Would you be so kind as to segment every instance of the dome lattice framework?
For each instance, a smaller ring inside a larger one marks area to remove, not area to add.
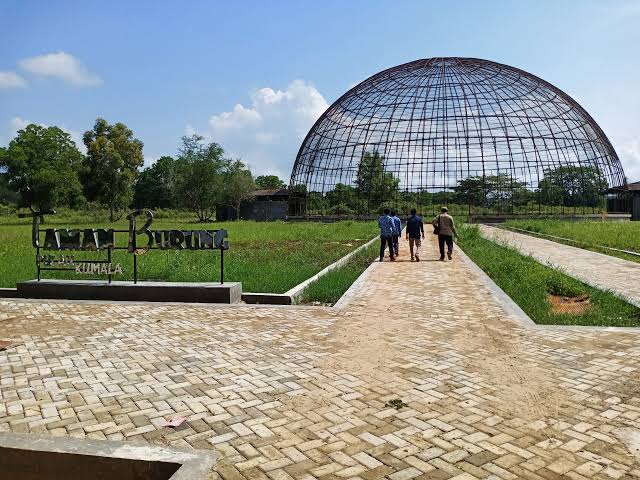
[[[460,213],[589,213],[606,209],[606,197],[625,185],[624,172],[614,149],[602,130],[585,110],[568,95],[542,79],[519,69],[490,61],[468,58],[433,58],[415,61],[385,70],[367,79],[344,94],[319,118],[306,137],[297,156],[291,178],[291,214],[371,214],[388,205],[404,213],[414,205],[427,214],[443,204]]]

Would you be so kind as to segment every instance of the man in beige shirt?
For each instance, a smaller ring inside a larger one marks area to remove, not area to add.
[[[452,259],[453,245],[453,237],[457,235],[454,219],[448,214],[448,209],[445,207],[441,207],[441,214],[437,216],[433,219],[432,224],[437,231],[440,254],[440,261],[444,261],[445,255],[444,245],[447,244],[447,256],[450,261]]]

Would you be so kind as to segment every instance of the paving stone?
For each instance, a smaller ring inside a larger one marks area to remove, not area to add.
[[[447,262],[407,262],[404,243],[398,263],[376,263],[354,297],[340,310],[318,307],[180,305],[0,300],[1,337],[19,345],[0,353],[0,431],[159,443],[182,447],[215,449],[223,457],[214,475],[226,480],[344,478],[364,479],[529,478],[533,479],[638,478],[638,463],[615,433],[619,427],[637,428],[640,417],[640,334],[630,331],[604,331],[522,327],[459,257]],[[187,422],[179,429],[163,428],[164,420],[175,415],[186,416]],[[384,405],[396,398],[409,405],[398,410]],[[434,237],[424,245],[435,253]]]

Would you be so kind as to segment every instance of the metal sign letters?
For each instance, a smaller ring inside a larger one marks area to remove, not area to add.
[[[126,230],[100,228],[96,229],[39,228],[44,214],[55,214],[55,211],[39,211],[28,214],[19,214],[19,218],[32,217],[32,244],[36,249],[36,263],[39,281],[43,270],[64,270],[83,275],[107,275],[110,283],[113,276],[123,274],[123,269],[120,263],[112,263],[112,251],[117,250],[125,250],[133,255],[133,269],[134,283],[138,281],[137,266],[138,257],[150,250],[219,250],[221,255],[220,280],[224,284],[224,251],[228,249],[227,230],[150,230],[153,219],[152,210],[135,210],[127,216],[130,227]],[[77,259],[68,251],[106,251],[108,258],[101,260]],[[126,245],[117,242],[125,232],[128,236]],[[59,256],[52,254],[42,254],[41,251],[62,252]],[[142,217],[144,221],[141,227],[137,217]]]

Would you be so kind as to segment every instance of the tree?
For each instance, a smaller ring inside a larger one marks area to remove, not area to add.
[[[526,187],[527,183],[515,179],[507,174],[500,174],[498,175],[476,176],[466,178],[459,181],[457,186],[452,188],[455,194],[454,202],[462,204],[466,204],[472,206],[482,206],[495,209],[502,211],[505,206],[509,208],[524,205],[531,199],[531,194]]]
[[[597,167],[562,166],[551,170],[547,170],[544,177],[539,183],[539,191],[542,203],[553,205],[596,207],[601,206],[605,193],[608,188],[608,182]]]
[[[176,162],[171,156],[161,156],[154,164],[140,172],[135,184],[134,199],[134,205],[138,208],[174,208],[176,205],[176,197],[175,193],[176,183]]]
[[[19,194],[20,204],[33,211],[50,209],[59,206],[77,207],[84,202],[81,185],[78,178],[78,172],[81,166],[83,156],[67,133],[56,127],[47,127],[31,124],[19,132],[6,149],[0,149],[0,167],[6,168],[6,179],[9,187]]]
[[[133,195],[133,186],[138,170],[143,164],[143,143],[139,140],[134,138],[132,130],[122,123],[111,125],[104,119],[98,118],[93,129],[84,133],[83,140],[87,150],[82,179],[86,196],[90,200],[100,202],[110,210],[110,220],[115,220],[117,212],[121,212],[132,203]]]
[[[457,203],[475,206],[480,206],[484,205],[486,201],[485,184],[483,177],[477,176],[472,176],[458,181],[458,185],[452,188],[455,193],[455,202]]]
[[[356,190],[360,199],[366,199],[370,210],[378,209],[383,203],[393,199],[398,190],[399,180],[394,177],[393,173],[385,172],[384,161],[384,157],[376,151],[372,153],[366,152],[359,162],[356,180]]]
[[[225,177],[224,172],[229,162],[223,158],[224,152],[221,146],[214,142],[207,144],[203,143],[204,137],[196,135],[182,137],[182,145],[179,150],[179,154],[175,164],[176,180],[176,194],[181,205],[193,211],[201,222],[209,221],[215,213],[217,204],[224,204],[224,183]]]
[[[9,182],[8,175],[5,171],[0,174],[0,205],[18,205],[21,198],[19,194],[10,187]],[[0,147],[0,158],[2,157],[4,149]]]
[[[256,177],[255,180],[256,187],[260,189],[271,190],[281,189],[286,188],[285,182],[281,180],[278,176],[274,175],[262,175]]]
[[[341,183],[337,183],[334,188],[334,189],[326,193],[325,197],[329,207],[330,207],[330,213],[339,214],[351,214],[358,209],[360,203],[358,197],[356,190],[354,187]]]
[[[224,174],[224,187],[226,203],[234,208],[236,212],[236,219],[240,219],[240,211],[241,203],[254,197],[253,193],[257,187],[250,172],[246,167],[244,163],[239,160],[235,160],[227,165]]]

